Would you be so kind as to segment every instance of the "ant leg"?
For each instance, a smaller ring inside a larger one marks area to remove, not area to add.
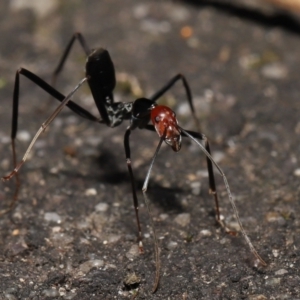
[[[214,174],[213,168],[213,164],[211,160],[207,155],[206,157],[208,174],[209,176],[209,193],[213,195],[215,202],[215,210],[216,220],[219,225],[224,229],[226,233],[236,236],[237,234],[236,232],[229,229],[226,225],[221,219],[220,214],[219,203]],[[204,141],[206,151],[211,155],[210,146],[208,140],[205,135],[201,135]]]
[[[88,78],[84,77],[77,85],[64,99],[61,103],[55,110],[46,120],[41,126],[32,140],[21,161],[17,164],[12,172],[6,176],[2,177],[2,180],[5,181],[10,179],[17,174],[22,165],[24,164],[33,146],[40,135],[42,133],[46,130],[46,129],[52,122],[55,118],[68,103],[74,94]],[[18,114],[15,115],[17,112],[16,106],[18,109],[18,97],[14,98],[16,105],[15,107],[14,105],[13,113],[13,117],[12,136],[14,140],[16,138],[15,137],[17,129],[17,120]],[[14,91],[18,92],[18,88]],[[15,117],[15,121],[14,123],[14,119]]]
[[[11,134],[11,143],[12,147],[13,163],[15,169],[17,165],[16,143],[15,143],[18,127],[18,119],[19,97],[20,75],[24,76],[61,102],[65,99],[64,95],[60,93],[36,75],[26,69],[20,68],[16,73],[15,80],[13,96],[12,117]],[[67,106],[77,114],[89,120],[102,123],[100,120],[81,107],[75,103],[69,100]],[[18,196],[20,184],[19,176],[16,172],[16,185],[14,195],[8,209],[0,211],[0,216],[12,210],[18,200]]]
[[[166,130],[164,134],[160,139],[158,146],[153,157],[142,188],[144,198],[145,202],[148,212],[153,232],[154,244],[155,255],[156,271],[155,279],[152,291],[154,294],[157,289],[159,283],[160,271],[160,265],[159,252],[158,241],[153,220],[150,208],[150,202],[146,193],[151,171],[156,157],[158,153],[162,143],[165,138]],[[134,206],[136,217],[138,229],[138,237],[140,252],[142,253],[144,252],[142,242],[142,236],[140,222],[138,212],[138,201],[137,197],[136,192],[135,182],[131,165],[131,158],[130,151],[129,138],[131,133],[131,129],[129,125],[125,133],[124,140],[124,146],[126,155],[126,159],[129,172],[131,180]]]
[[[155,255],[156,269],[156,273],[155,280],[152,292],[154,293],[157,290],[159,282],[160,272],[160,266],[161,266],[160,262],[159,251],[158,240],[150,208],[150,202],[146,193],[150,176],[151,171],[155,160],[157,156],[163,141],[165,140],[166,136],[166,127],[164,133],[161,137],[158,145],[151,161],[145,180],[142,189],[143,194],[145,203],[147,208],[153,232],[154,244]]]
[[[220,215],[219,203],[214,174],[213,168],[213,164],[211,160],[207,155],[206,157],[208,174],[209,178],[209,194],[212,194],[214,198],[215,204],[215,211],[216,219],[217,223],[221,225],[222,228],[225,228],[226,232],[228,232],[233,233],[233,232],[227,229],[225,225],[221,220]],[[194,137],[204,141],[204,146],[206,150],[209,154],[211,157],[211,152],[209,143],[207,137],[203,134],[195,132],[190,131],[186,131]],[[182,135],[186,136],[185,134]]]
[[[216,188],[215,179],[213,169],[212,161],[206,156],[207,163],[207,167],[209,178],[209,193],[213,195],[215,202],[215,209],[216,219],[219,224],[221,224],[219,206],[218,196]],[[186,131],[194,137],[204,141],[206,151],[211,155],[210,147],[209,144],[208,140],[205,135],[200,133],[191,131]],[[155,131],[153,125],[147,124],[144,128],[152,131]],[[184,138],[188,136],[183,133]]]
[[[235,233],[226,228],[225,224],[222,222],[220,216],[219,203],[214,174],[212,161],[211,160],[207,155],[206,157],[208,174],[209,176],[209,193],[213,195],[215,203],[215,209],[216,219],[217,223],[221,225],[221,227],[225,229],[225,231],[231,234]],[[191,131],[186,131],[194,137],[204,141],[206,151],[208,152],[211,157],[211,153],[209,144],[208,140],[205,135],[200,133]],[[152,131],[155,131],[153,125],[147,124],[145,128]],[[183,132],[183,136],[187,137],[188,136],[184,133]]]
[[[21,68],[17,71],[16,76],[15,85],[14,90],[13,103],[12,132],[15,131],[14,137],[15,137],[17,129],[18,110],[19,94],[19,75],[23,75],[37,85],[46,92],[52,96],[56,99],[61,102],[65,99],[65,96],[58,91],[39,77],[33,73],[26,69]],[[66,106],[78,115],[93,122],[104,123],[99,119],[77,104],[70,100]]]
[[[131,154],[129,142],[129,138],[131,133],[131,130],[130,125],[126,130],[124,137],[124,144],[126,159],[128,169],[130,176],[131,183],[132,189],[133,201],[135,212],[138,230],[138,242],[140,253],[144,252],[142,240],[142,235],[141,228],[138,211],[139,211],[138,200],[136,193],[135,181],[131,164]]]
[[[153,101],[157,101],[165,92],[172,88],[172,87],[177,81],[182,80],[183,85],[186,92],[188,102],[191,112],[193,118],[196,125],[197,130],[200,132],[200,123],[196,115],[194,106],[192,98],[191,90],[187,81],[184,75],[180,74],[178,74],[175,76],[157,92],[149,98],[149,99]]]
[[[71,39],[67,45],[66,49],[65,49],[61,58],[59,62],[57,67],[55,69],[52,76],[51,83],[52,86],[55,86],[57,79],[58,76],[61,72],[63,68],[67,58],[74,43],[76,39],[78,40],[86,55],[87,57],[91,52],[91,51],[87,45],[87,44],[82,34],[78,32],[74,33]]]
[[[240,228],[242,234],[250,249],[250,250],[253,254],[263,266],[267,266],[266,262],[262,259],[254,247],[252,243],[244,229],[240,219],[236,205],[232,195],[230,189],[227,179],[224,173],[218,164],[215,162],[210,153],[209,147],[205,135],[190,131],[187,131],[182,128],[180,128],[182,132],[183,136],[189,137],[191,139],[199,146],[211,163],[211,170],[212,174],[212,178],[214,178],[214,176],[212,170],[212,165],[214,165],[215,166],[222,177],[224,182],[230,203],[234,212],[235,216]],[[205,142],[205,146],[204,146],[196,139],[204,140]],[[222,226],[222,221],[221,224]]]
[[[200,133],[186,130],[182,129],[184,128],[179,127],[181,131],[183,137],[187,137],[194,141],[200,148],[202,152],[206,155],[208,164],[208,170],[210,179],[209,180],[210,184],[210,188],[215,194],[216,207],[217,221],[219,217],[220,222],[219,222],[222,227],[224,226],[220,220],[219,211],[218,201],[215,182],[214,177],[213,169],[213,165],[215,166],[219,173],[222,177],[225,185],[229,201],[232,207],[235,216],[240,228],[242,234],[252,253],[263,266],[267,266],[266,262],[263,260],[254,247],[251,241],[243,227],[238,212],[235,202],[231,193],[229,185],[226,177],[223,171],[220,167],[215,161],[211,155],[210,150],[209,144],[205,135]],[[144,128],[148,130],[155,131],[154,126],[147,124]],[[202,145],[198,140],[198,139],[205,142],[205,146]],[[150,168],[152,167],[153,162],[152,160]],[[148,173],[145,182],[145,184],[148,176],[149,176]],[[147,172],[150,173],[151,169]]]
[[[207,166],[209,178],[209,193],[213,195],[215,202],[215,209],[216,219],[219,224],[221,223],[219,205],[218,196],[216,188],[215,178],[214,174],[213,167],[211,160],[206,156]],[[207,138],[204,135],[204,138],[205,148],[210,155],[211,155],[210,146]]]
[[[4,215],[13,210],[16,205],[18,201],[18,198],[20,186],[20,180],[18,172],[15,177],[15,189],[13,197],[9,204],[7,208],[0,211],[0,216]],[[17,159],[15,143],[15,138],[11,138],[11,143],[13,158],[13,164],[14,168],[16,167],[17,163]]]

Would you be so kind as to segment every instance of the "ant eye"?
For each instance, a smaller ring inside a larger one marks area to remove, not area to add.
[[[158,116],[155,117],[155,121],[156,123],[160,122],[161,118]]]
[[[176,117],[176,115],[174,111],[172,115],[175,119]]]

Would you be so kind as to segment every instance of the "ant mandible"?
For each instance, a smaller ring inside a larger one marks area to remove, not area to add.
[[[138,241],[140,252],[143,253],[142,234],[138,211],[138,200],[136,192],[134,176],[132,170],[129,138],[132,130],[138,128],[157,132],[160,139],[154,155],[151,161],[142,190],[152,224],[155,248],[156,272],[153,293],[158,289],[160,267],[158,243],[150,212],[149,201],[146,192],[153,164],[163,141],[170,146],[176,153],[181,149],[181,137],[188,137],[197,144],[206,156],[209,179],[209,191],[213,195],[215,203],[216,219],[219,224],[227,230],[220,217],[218,198],[213,169],[213,165],[217,168],[224,181],[228,196],[243,235],[251,251],[263,266],[267,266],[265,262],[258,254],[242,226],[225,174],[212,157],[208,140],[204,134],[197,132],[186,130],[179,126],[175,113],[169,107],[157,104],[156,101],[178,81],[181,80],[185,89],[189,106],[193,117],[199,130],[198,120],[195,114],[190,88],[184,76],[180,74],[175,76],[157,92],[149,98],[140,98],[132,102],[114,102],[113,93],[116,84],[115,71],[113,63],[107,50],[100,48],[90,50],[81,33],[75,33],[68,44],[58,65],[54,72],[51,86],[39,77],[26,69],[20,68],[16,73],[13,97],[12,126],[11,135],[14,170],[6,176],[1,178],[4,182],[16,175],[16,192],[14,197],[16,202],[19,184],[18,172],[28,157],[30,151],[41,133],[46,129],[65,106],[69,108],[78,115],[93,122],[101,123],[113,128],[119,125],[125,120],[131,121],[124,134],[124,145],[127,165],[130,176],[136,220],[138,229]],[[15,141],[18,123],[19,89],[20,75],[25,76],[61,103],[42,125],[32,140],[21,161],[17,164]],[[66,97],[55,89],[54,85],[58,75],[62,69],[75,40],[78,40],[87,56],[86,67],[86,75]],[[86,80],[88,83],[96,105],[99,111],[101,118],[96,117],[70,99]]]

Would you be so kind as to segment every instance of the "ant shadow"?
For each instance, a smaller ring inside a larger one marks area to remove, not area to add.
[[[116,155],[112,152],[110,148],[105,148],[101,147],[101,154],[96,158],[95,163],[103,170],[103,174],[100,174],[97,179],[108,184],[115,185],[126,184],[129,190],[131,187],[131,181],[126,165],[125,158],[124,161],[124,167],[120,166],[119,159],[116,159]],[[161,207],[166,211],[182,212],[184,208],[180,203],[176,194],[181,194],[187,192],[182,189],[177,187],[166,188],[162,186],[158,183],[151,179],[150,185],[147,191],[147,194],[151,202],[152,203]],[[141,193],[145,178],[141,178],[135,170],[133,170],[135,179],[134,183],[137,191]],[[143,199],[139,196],[141,204]]]
[[[147,191],[147,195],[152,204],[156,206],[160,206],[163,210],[164,211],[170,213],[170,212],[175,213],[181,213],[185,211],[185,208],[181,203],[177,196],[175,195],[179,194],[181,195],[187,192],[182,189],[177,187],[173,187],[167,188],[163,187],[156,182],[151,182],[150,186],[149,186]],[[142,188],[143,183],[141,180],[137,185],[139,190],[143,189]]]
[[[126,167],[126,163],[124,158],[124,161],[122,169],[120,166],[119,160],[117,159],[115,154],[111,152],[111,150],[101,147],[101,154],[98,155],[93,161],[99,169],[100,169],[102,174],[97,173],[97,180],[99,180],[105,183],[113,185],[121,184],[127,182],[130,184],[130,177],[127,170],[125,169]],[[124,157],[125,159],[125,154]]]
[[[300,23],[291,15],[282,11],[269,15],[262,12],[257,9],[248,7],[244,7],[236,5],[232,3],[224,2],[220,1],[186,0],[181,1],[200,8],[207,7],[212,7],[223,12],[228,15],[236,16],[243,19],[259,24],[265,27],[278,27],[288,32],[299,35],[300,33]]]
[[[120,187],[126,189],[126,191],[131,191],[131,180],[126,166],[125,155],[123,160],[117,157],[116,153],[112,151],[110,147],[103,147],[102,144],[98,155],[92,158],[88,158],[89,163],[95,171],[87,174],[83,174],[78,171],[73,171],[61,170],[59,174],[69,178],[75,178],[87,181],[99,182],[113,186],[116,185],[118,186],[123,185],[128,187]],[[187,188],[180,188],[175,186],[166,188],[161,185],[156,181],[152,179],[149,184],[147,195],[152,205],[158,206],[166,212],[179,213],[185,212],[186,208],[181,202],[179,195],[187,196],[191,191]],[[136,189],[139,194],[139,202],[143,203],[142,189],[145,178],[139,176],[137,171],[133,170],[135,178],[135,185]],[[209,201],[205,198],[201,197],[202,201]],[[83,161],[79,162],[83,164]]]

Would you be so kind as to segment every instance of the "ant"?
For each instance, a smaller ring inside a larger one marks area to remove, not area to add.
[[[156,131],[160,139],[150,164],[142,190],[147,209],[152,223],[155,250],[156,272],[153,293],[157,290],[159,282],[160,265],[158,241],[153,224],[153,220],[151,216],[149,201],[146,193],[152,168],[163,141],[177,153],[181,148],[182,137],[188,137],[199,146],[206,156],[209,179],[209,192],[214,196],[216,218],[217,222],[230,233],[235,234],[227,229],[220,218],[219,204],[214,175],[213,166],[218,170],[223,179],[229,199],[243,235],[251,251],[263,266],[267,265],[254,248],[241,223],[235,203],[232,196],[226,176],[222,170],[212,157],[208,140],[203,133],[186,130],[179,126],[175,113],[169,107],[157,104],[157,100],[178,81],[182,80],[191,112],[199,131],[199,124],[195,112],[190,88],[184,76],[180,74],[175,76],[157,92],[149,98],[140,98],[132,102],[114,102],[113,92],[116,82],[114,66],[108,51],[102,48],[90,49],[81,33],[75,33],[69,42],[53,74],[51,86],[35,74],[21,67],[16,73],[13,97],[12,124],[11,136],[14,167],[13,172],[1,178],[4,182],[16,176],[16,191],[14,197],[16,203],[19,186],[18,172],[28,157],[29,153],[40,135],[46,129],[65,106],[81,117],[94,122],[104,124],[112,128],[118,126],[125,120],[130,120],[124,136],[124,146],[127,166],[130,176],[134,207],[138,231],[138,239],[139,251],[143,254],[142,232],[138,212],[139,208],[133,172],[131,165],[130,140],[131,131],[137,128]],[[18,122],[19,90],[20,75],[25,76],[61,103],[42,125],[32,140],[21,161],[17,163],[15,140],[17,132]],[[85,69],[85,76],[66,97],[54,88],[57,77],[62,70],[65,62],[73,45],[76,40],[78,40],[87,57]],[[86,81],[89,86],[101,118],[95,116],[71,100],[72,96]],[[13,205],[7,210],[11,209]]]

